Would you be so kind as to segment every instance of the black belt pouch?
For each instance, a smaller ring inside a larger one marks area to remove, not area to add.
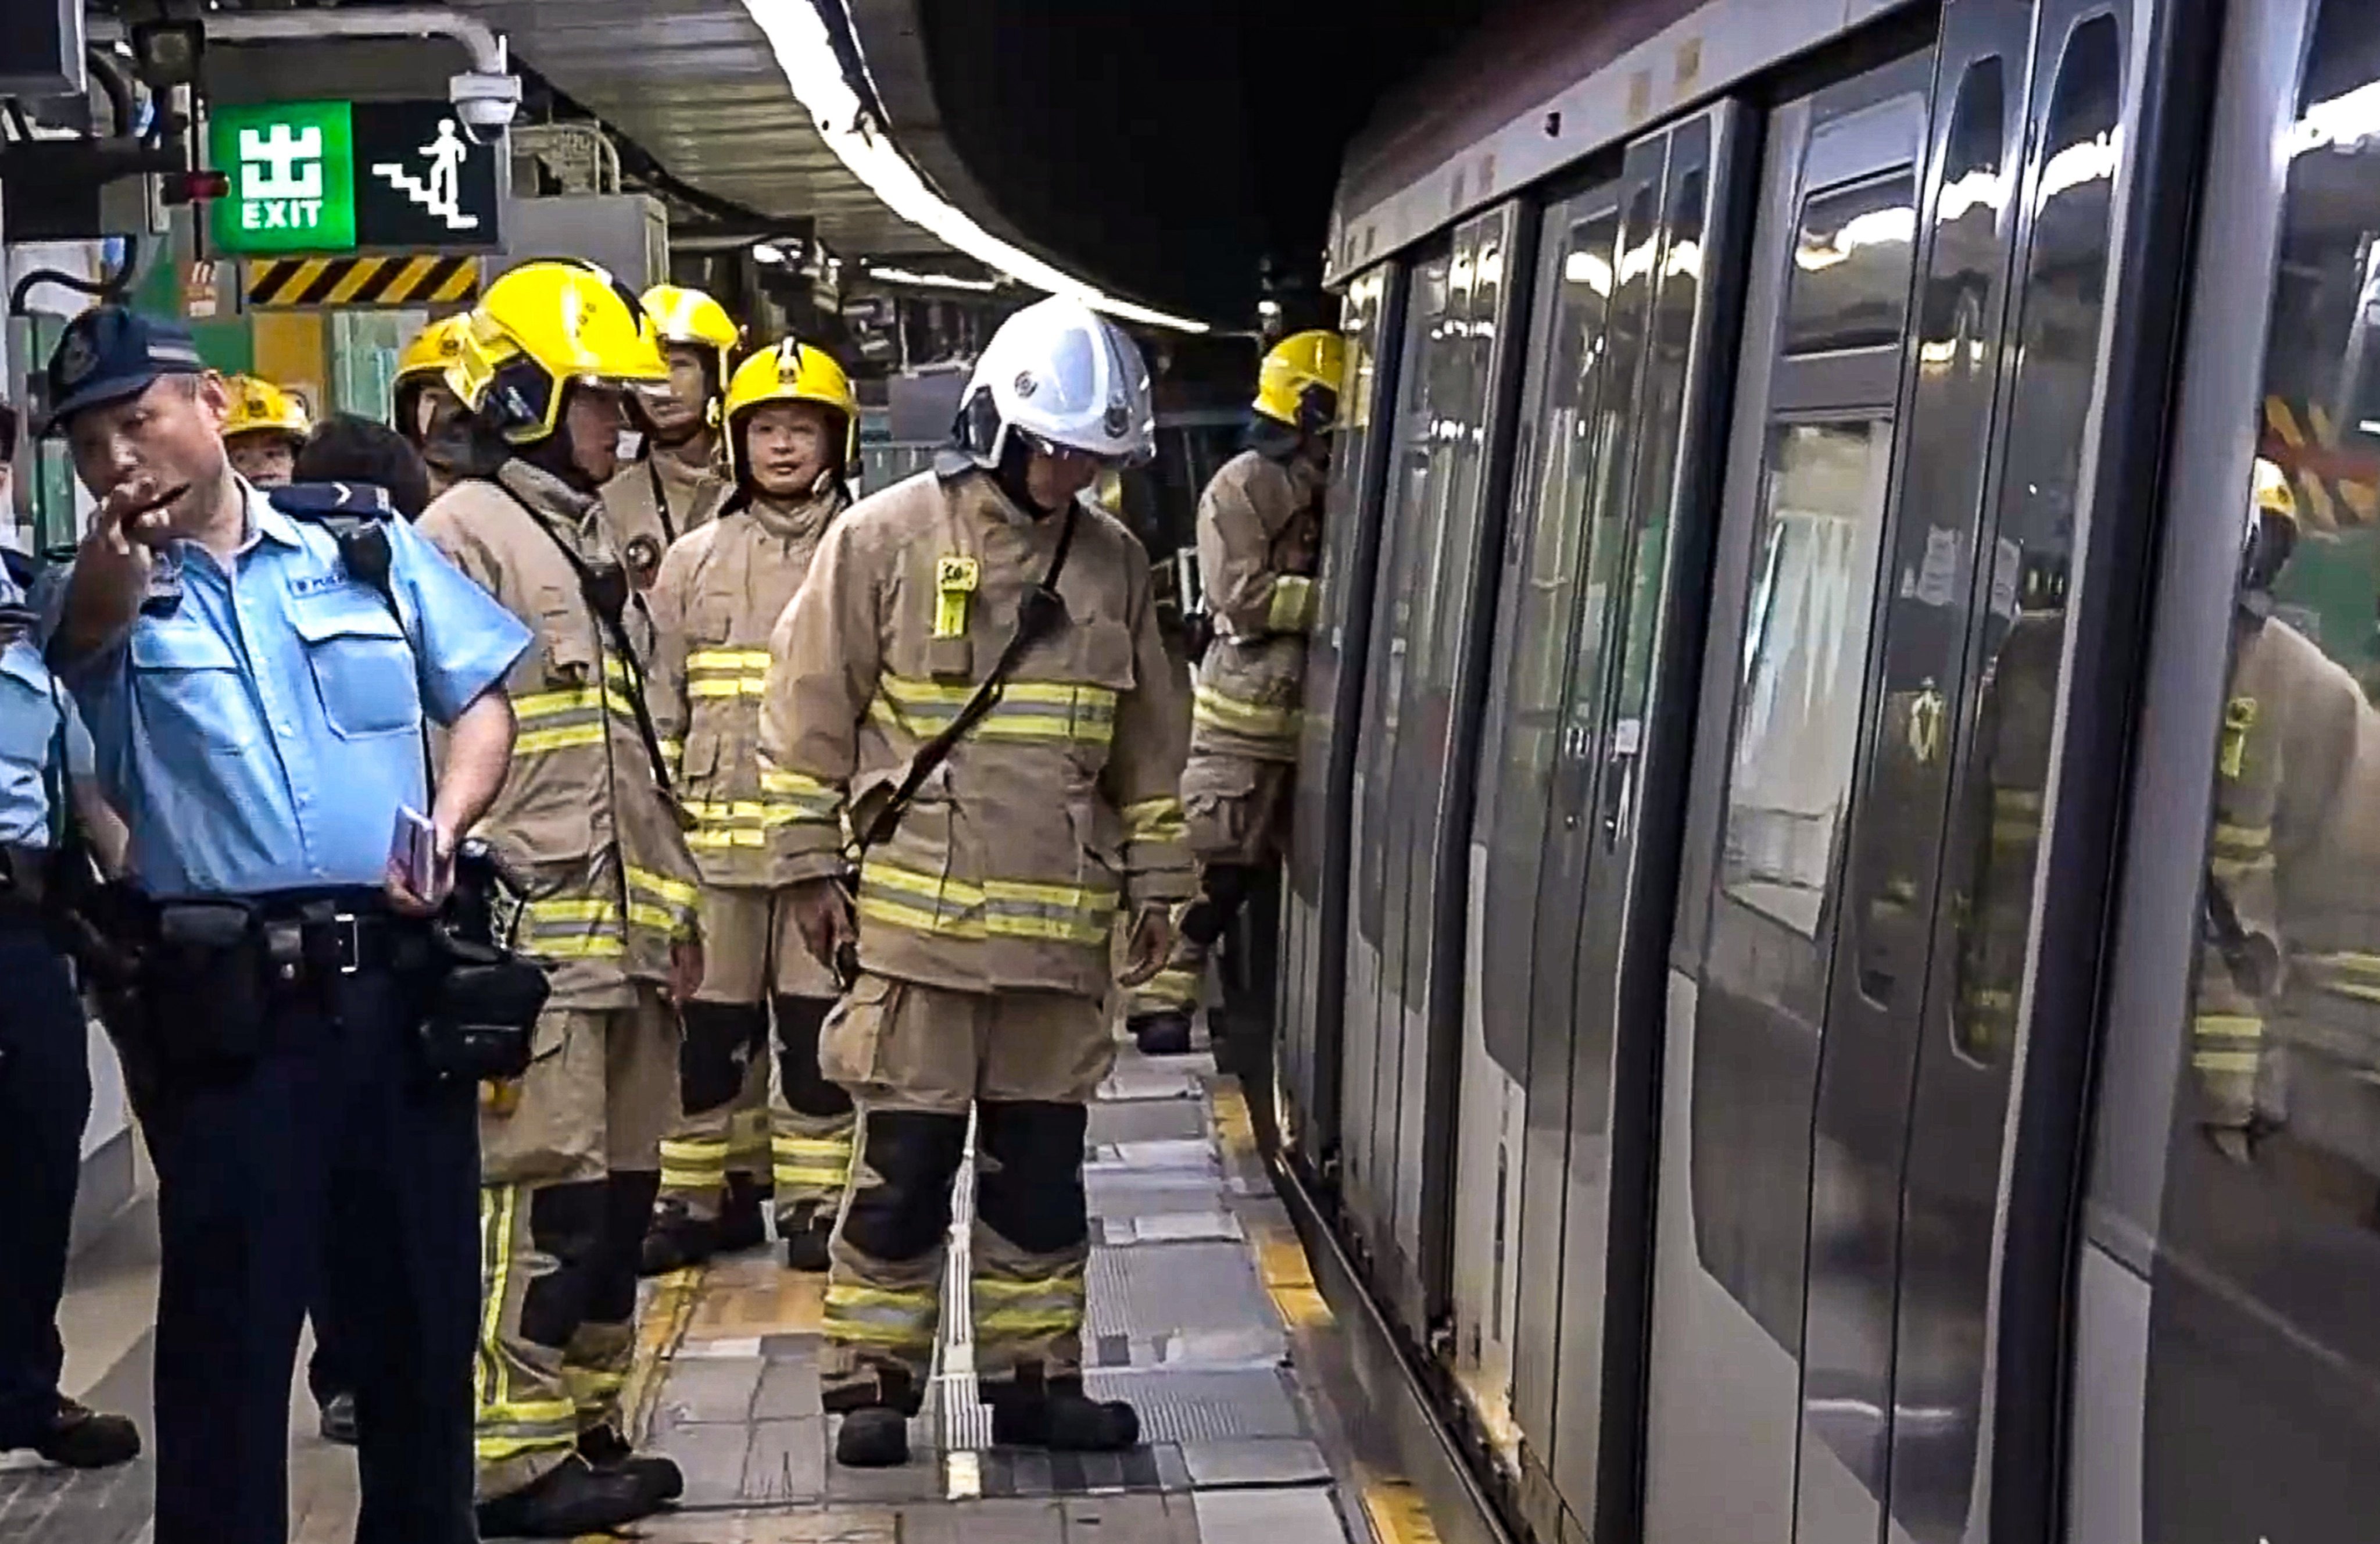
[[[235,901],[172,902],[159,907],[155,941],[141,971],[157,1052],[164,1062],[177,1065],[249,1061],[260,1056],[269,1044],[269,1013],[264,951],[259,917],[251,906]]]

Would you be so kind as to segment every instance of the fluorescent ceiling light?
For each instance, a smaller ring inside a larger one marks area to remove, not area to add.
[[[1208,324],[1119,299],[996,237],[935,193],[891,141],[863,128],[861,103],[844,78],[824,24],[810,0],[742,0],[745,8],[767,39],[793,92],[810,114],[821,137],[842,163],[895,213],[990,267],[1035,288],[1074,298],[1095,309],[1126,320],[1193,333],[1208,332]]]
[[[755,261],[763,264],[782,264],[786,261],[783,252],[777,247],[768,242],[755,242],[750,249],[750,254]]]
[[[936,273],[913,271],[899,267],[869,265],[865,271],[868,278],[893,284],[952,288],[980,293],[991,291],[998,287],[998,281]]]

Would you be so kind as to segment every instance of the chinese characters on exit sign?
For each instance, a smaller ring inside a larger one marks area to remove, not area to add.
[[[335,253],[359,249],[493,249],[500,247],[502,138],[475,143],[446,102],[368,103],[316,102],[215,108],[209,131],[212,164],[230,178],[229,195],[214,203],[212,227],[214,249],[228,255]]]

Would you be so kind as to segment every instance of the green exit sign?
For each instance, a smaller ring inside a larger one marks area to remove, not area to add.
[[[344,101],[216,107],[210,125],[211,163],[230,178],[229,195],[214,203],[213,231],[217,250],[235,255],[349,250],[358,244],[351,105]]]

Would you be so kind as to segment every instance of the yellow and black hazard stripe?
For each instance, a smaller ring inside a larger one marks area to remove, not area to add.
[[[2279,395],[2265,398],[2259,453],[2280,466],[2294,486],[2301,521],[2309,530],[2322,531],[2380,521],[2380,463],[2367,452],[2341,445],[2336,427],[2321,404],[2307,404],[2301,412]]]
[[[254,308],[411,306],[468,302],[476,298],[480,278],[480,259],[466,255],[427,254],[413,256],[371,256],[253,261],[245,265],[247,304]]]

